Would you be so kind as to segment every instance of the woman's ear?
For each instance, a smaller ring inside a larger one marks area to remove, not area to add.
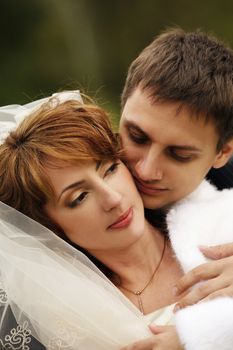
[[[233,139],[230,140],[222,146],[222,148],[216,156],[215,160],[213,164],[213,168],[220,168],[224,166],[233,155]]]

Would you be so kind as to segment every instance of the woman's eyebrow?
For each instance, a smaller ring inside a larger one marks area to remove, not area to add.
[[[74,188],[78,188],[82,186],[85,182],[85,180],[82,180],[75,182],[69,185],[62,190],[58,198],[58,202],[59,201],[61,197],[64,193],[65,192],[69,190]],[[96,164],[95,170],[96,170],[97,172],[100,167],[102,163],[102,161],[97,161]]]
[[[85,180],[81,180],[76,182],[75,182],[69,185],[62,190],[58,198],[58,202],[59,201],[61,197],[64,193],[65,192],[73,188],[78,188],[82,186],[85,182]]]

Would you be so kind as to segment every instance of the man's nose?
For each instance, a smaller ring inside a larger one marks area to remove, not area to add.
[[[145,154],[143,158],[139,159],[135,167],[136,174],[138,178],[146,182],[157,181],[162,180],[163,176],[163,173],[160,162],[159,163],[158,155],[155,154],[155,152],[150,152],[150,151],[146,154]]]

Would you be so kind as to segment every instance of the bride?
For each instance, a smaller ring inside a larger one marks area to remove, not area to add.
[[[210,203],[219,195],[208,183],[204,184],[183,202],[179,203],[168,215],[168,225],[173,249],[166,234],[145,220],[143,205],[129,172],[120,160],[121,152],[117,138],[111,130],[108,118],[101,108],[79,102],[75,96],[63,102],[59,95],[51,99],[33,112],[5,137],[0,149],[0,200],[6,204],[1,204],[0,241],[0,259],[2,286],[5,303],[1,326],[7,318],[7,306],[11,308],[21,330],[29,336],[26,324],[35,338],[48,349],[120,349],[129,343],[152,336],[147,324],[170,325],[165,333],[157,335],[159,349],[217,349],[221,343],[221,349],[230,349],[233,343],[232,334],[233,316],[226,318],[226,310],[233,310],[232,298],[222,298],[192,306],[173,314],[173,305],[177,301],[171,291],[177,279],[186,271],[203,262],[204,258],[197,248],[197,244],[211,244],[232,241],[232,228],[226,230],[225,237],[211,236],[212,228],[205,224],[205,234],[203,232],[200,219],[196,230],[197,219],[191,220],[197,205],[202,205],[202,212],[212,212],[211,204],[207,210],[201,194],[204,190]],[[10,337],[6,334],[1,340],[3,344],[10,343]],[[181,216],[190,217],[189,224]],[[224,327],[217,327],[224,322]],[[195,333],[192,327],[195,322]],[[232,195],[230,190],[229,201]]]

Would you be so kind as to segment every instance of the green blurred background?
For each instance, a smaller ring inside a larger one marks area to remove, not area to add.
[[[129,64],[144,47],[160,32],[168,27],[175,26],[180,26],[187,30],[199,28],[214,34],[233,47],[233,1],[202,0],[146,0],[123,1],[102,0],[0,0],[1,10],[1,52],[0,105],[16,103],[26,103],[59,90],[77,88],[82,89],[93,97],[117,118],[119,111],[120,94],[122,89]]]

